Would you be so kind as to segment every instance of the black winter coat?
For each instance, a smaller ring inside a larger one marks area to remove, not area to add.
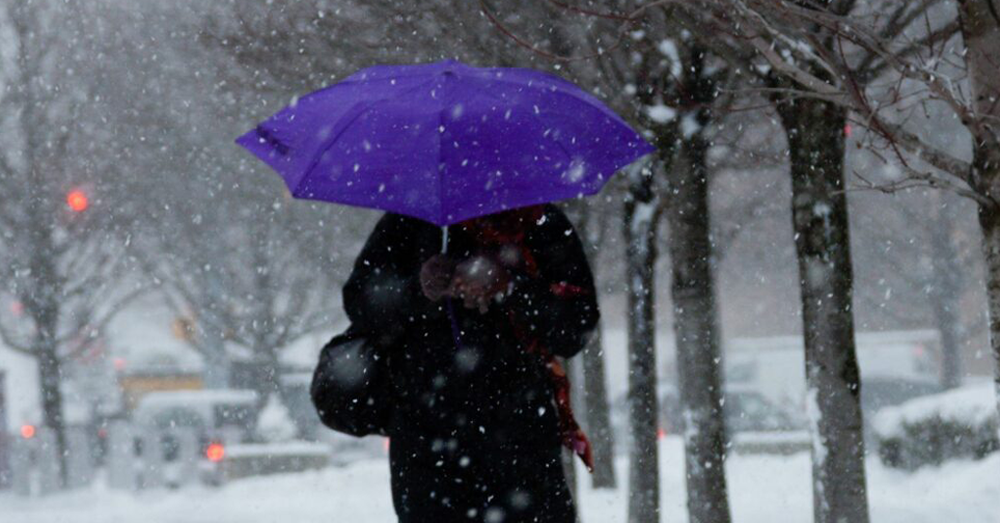
[[[537,275],[514,274],[513,291],[501,304],[494,303],[486,314],[464,308],[457,298],[452,306],[460,331],[461,346],[456,346],[445,302],[431,302],[421,292],[419,275],[422,263],[441,250],[442,229],[422,221],[393,214],[384,215],[369,238],[343,291],[344,307],[354,327],[387,355],[392,407],[386,431],[390,438],[390,461],[394,504],[401,523],[439,523],[481,521],[574,523],[575,513],[561,465],[561,450],[552,385],[540,356],[526,351],[513,329],[528,330],[552,353],[569,358],[582,349],[599,316],[592,277],[582,246],[567,217],[554,206],[546,205],[542,219],[525,225],[528,231],[525,242],[538,268]],[[462,259],[475,253],[475,243],[460,226],[451,227],[448,254]],[[570,295],[553,291],[560,284],[577,290]]]

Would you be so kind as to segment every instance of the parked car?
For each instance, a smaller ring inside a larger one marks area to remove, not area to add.
[[[727,386],[737,385],[761,392],[773,402],[792,405],[804,413],[807,386],[806,382],[803,339],[800,335],[759,338],[734,338],[726,343],[725,374]],[[880,386],[874,382],[885,380],[898,380],[916,382],[935,382],[939,374],[940,334],[935,330],[912,330],[908,331],[862,332],[856,333],[857,353],[864,396],[866,384],[872,383],[872,391]]]
[[[161,434],[167,479],[169,483],[175,484],[181,482],[179,468],[181,445],[176,436],[178,429],[192,429],[197,441],[199,458],[198,469],[203,481],[214,484],[219,482],[219,464],[226,454],[226,446],[255,441],[255,427],[258,415],[257,395],[254,391],[222,389],[218,390],[193,390],[152,392],[142,398],[133,413],[133,420],[137,425],[151,428]]]
[[[727,387],[723,397],[723,409],[727,431],[727,445],[731,450],[764,453],[789,453],[808,449],[810,443],[805,420],[792,409],[777,405],[760,392],[744,387]],[[661,383],[658,389],[660,415],[658,423],[660,437],[672,434],[681,434],[684,429],[684,418],[678,391],[673,384]],[[630,438],[627,397],[622,397],[617,401],[613,421],[619,441],[627,442]]]
[[[995,385],[989,378],[980,380],[971,380],[959,387],[939,393],[925,396],[881,409],[872,420],[871,441],[869,448],[875,450],[886,466],[912,471],[923,466],[938,466],[950,460],[981,459],[1000,449],[996,404]]]
[[[888,377],[873,376],[862,379],[861,396],[862,409],[867,414],[873,414],[885,407],[899,405],[915,398],[939,393],[944,391],[938,382],[928,379]]]
[[[792,410],[780,407],[772,402],[760,392],[751,389],[739,387],[728,387],[724,392],[723,407],[727,429],[732,432],[766,432],[795,430],[805,428],[804,420],[794,414]],[[683,425],[683,419],[678,392],[671,386],[661,386],[659,397],[661,408],[661,427],[669,433],[681,432]]]
[[[941,393],[943,389],[939,383],[925,379],[888,377],[876,377],[863,378],[861,390],[861,400],[865,430],[865,438],[867,443],[872,444],[876,442],[873,420],[877,417],[879,411],[887,407],[897,406],[914,399]]]

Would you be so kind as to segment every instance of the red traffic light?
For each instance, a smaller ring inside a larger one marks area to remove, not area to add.
[[[73,190],[68,193],[65,201],[72,211],[77,212],[84,212],[89,206],[89,201],[87,195],[81,190]]]
[[[36,433],[36,428],[32,425],[23,425],[20,430],[21,436],[25,439],[32,439]]]

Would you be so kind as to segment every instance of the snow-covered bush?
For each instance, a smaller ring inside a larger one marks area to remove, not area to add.
[[[873,425],[875,430],[880,458],[888,466],[910,470],[926,465],[936,465],[953,458],[979,459],[999,449],[996,399],[992,382],[959,388],[942,393],[915,399],[897,406],[883,409],[876,414]]]
[[[268,399],[267,402],[261,411],[258,420],[257,429],[258,433],[263,440],[267,442],[283,442],[291,440],[296,436],[296,428],[290,414],[285,406],[275,394],[271,394]]]

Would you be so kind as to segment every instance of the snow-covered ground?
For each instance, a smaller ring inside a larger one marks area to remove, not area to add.
[[[42,523],[124,523],[139,521],[154,523],[395,522],[389,491],[387,463],[379,459],[316,472],[256,478],[234,482],[222,488],[197,487],[178,491],[156,491],[131,495],[102,488],[31,499],[0,493],[0,521]],[[911,474],[884,468],[875,458],[869,461],[869,493],[874,523],[935,523],[939,522],[994,523],[1000,520],[1000,453],[979,462],[954,462],[939,468],[925,468]],[[810,467],[809,455],[802,453],[789,456],[735,456],[727,463],[734,520],[741,523],[811,522]],[[678,437],[667,437],[661,445],[663,523],[685,523],[682,446]],[[613,523],[625,521],[626,501],[622,489],[610,492],[589,490],[584,480],[580,505],[584,523]],[[626,478],[624,458],[619,464],[619,478]]]

